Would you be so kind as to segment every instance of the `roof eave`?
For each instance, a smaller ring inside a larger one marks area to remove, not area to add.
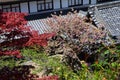
[[[2,5],[13,4],[22,2],[35,1],[39,1],[37,0],[10,0],[12,1],[8,0],[10,1],[0,1],[0,5]]]

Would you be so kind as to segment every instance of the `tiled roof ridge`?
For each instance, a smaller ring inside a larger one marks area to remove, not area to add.
[[[0,0],[0,3],[4,3],[13,2],[17,2],[28,1],[35,1],[33,0]]]
[[[119,6],[120,6],[120,0],[119,1],[115,1],[104,3],[93,5],[91,5],[90,4],[89,9],[95,7],[99,8],[99,9],[103,8],[101,9],[106,8],[114,7]]]
[[[107,29],[109,33],[113,36],[120,36],[120,13],[119,15],[120,11],[120,1],[113,1],[115,2],[111,2],[95,5],[93,5],[89,7],[88,12],[90,15],[93,21],[98,28],[100,25],[101,25],[105,27],[105,29]]]
[[[17,0],[0,0],[0,2],[8,2],[15,1],[19,1]]]

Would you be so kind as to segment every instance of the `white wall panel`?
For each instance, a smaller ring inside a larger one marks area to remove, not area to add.
[[[83,4],[89,4],[89,1],[91,0],[83,0]]]
[[[20,3],[21,11],[22,12],[27,12],[28,13],[29,12],[28,7],[28,3]]]
[[[91,0],[91,4],[96,4],[97,2],[97,0]]]
[[[68,7],[68,0],[62,0],[62,8]]]
[[[56,9],[60,8],[60,0],[53,0],[54,5],[54,9]]]
[[[33,1],[29,3],[30,5],[30,12],[37,12],[37,2],[35,1]]]

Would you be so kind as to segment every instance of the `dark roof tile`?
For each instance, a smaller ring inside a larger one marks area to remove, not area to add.
[[[31,28],[39,32],[39,34],[42,34],[47,32],[45,31],[50,31],[51,29],[46,23],[46,21],[49,19],[40,19],[36,20],[28,21],[28,24],[26,25],[33,27]]]
[[[95,25],[99,26],[100,24],[104,25],[105,28],[110,32],[112,36],[120,36],[120,1],[114,1],[116,2],[111,2],[103,4],[96,5],[89,7],[89,11],[88,9],[90,16],[91,14],[91,16],[93,20],[93,22],[94,20],[96,24],[96,20],[98,24]]]

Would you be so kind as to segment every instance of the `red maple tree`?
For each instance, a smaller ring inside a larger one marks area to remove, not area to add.
[[[37,31],[32,30],[28,25],[27,27],[27,22],[24,17],[28,14],[16,12],[0,12],[0,55],[16,55],[14,56],[19,57],[21,56],[20,53],[19,49],[26,46],[31,46],[36,44],[37,45],[42,46],[46,46],[47,44],[47,38],[49,38],[53,36],[54,35],[53,33],[49,33],[41,34],[39,35]]]

